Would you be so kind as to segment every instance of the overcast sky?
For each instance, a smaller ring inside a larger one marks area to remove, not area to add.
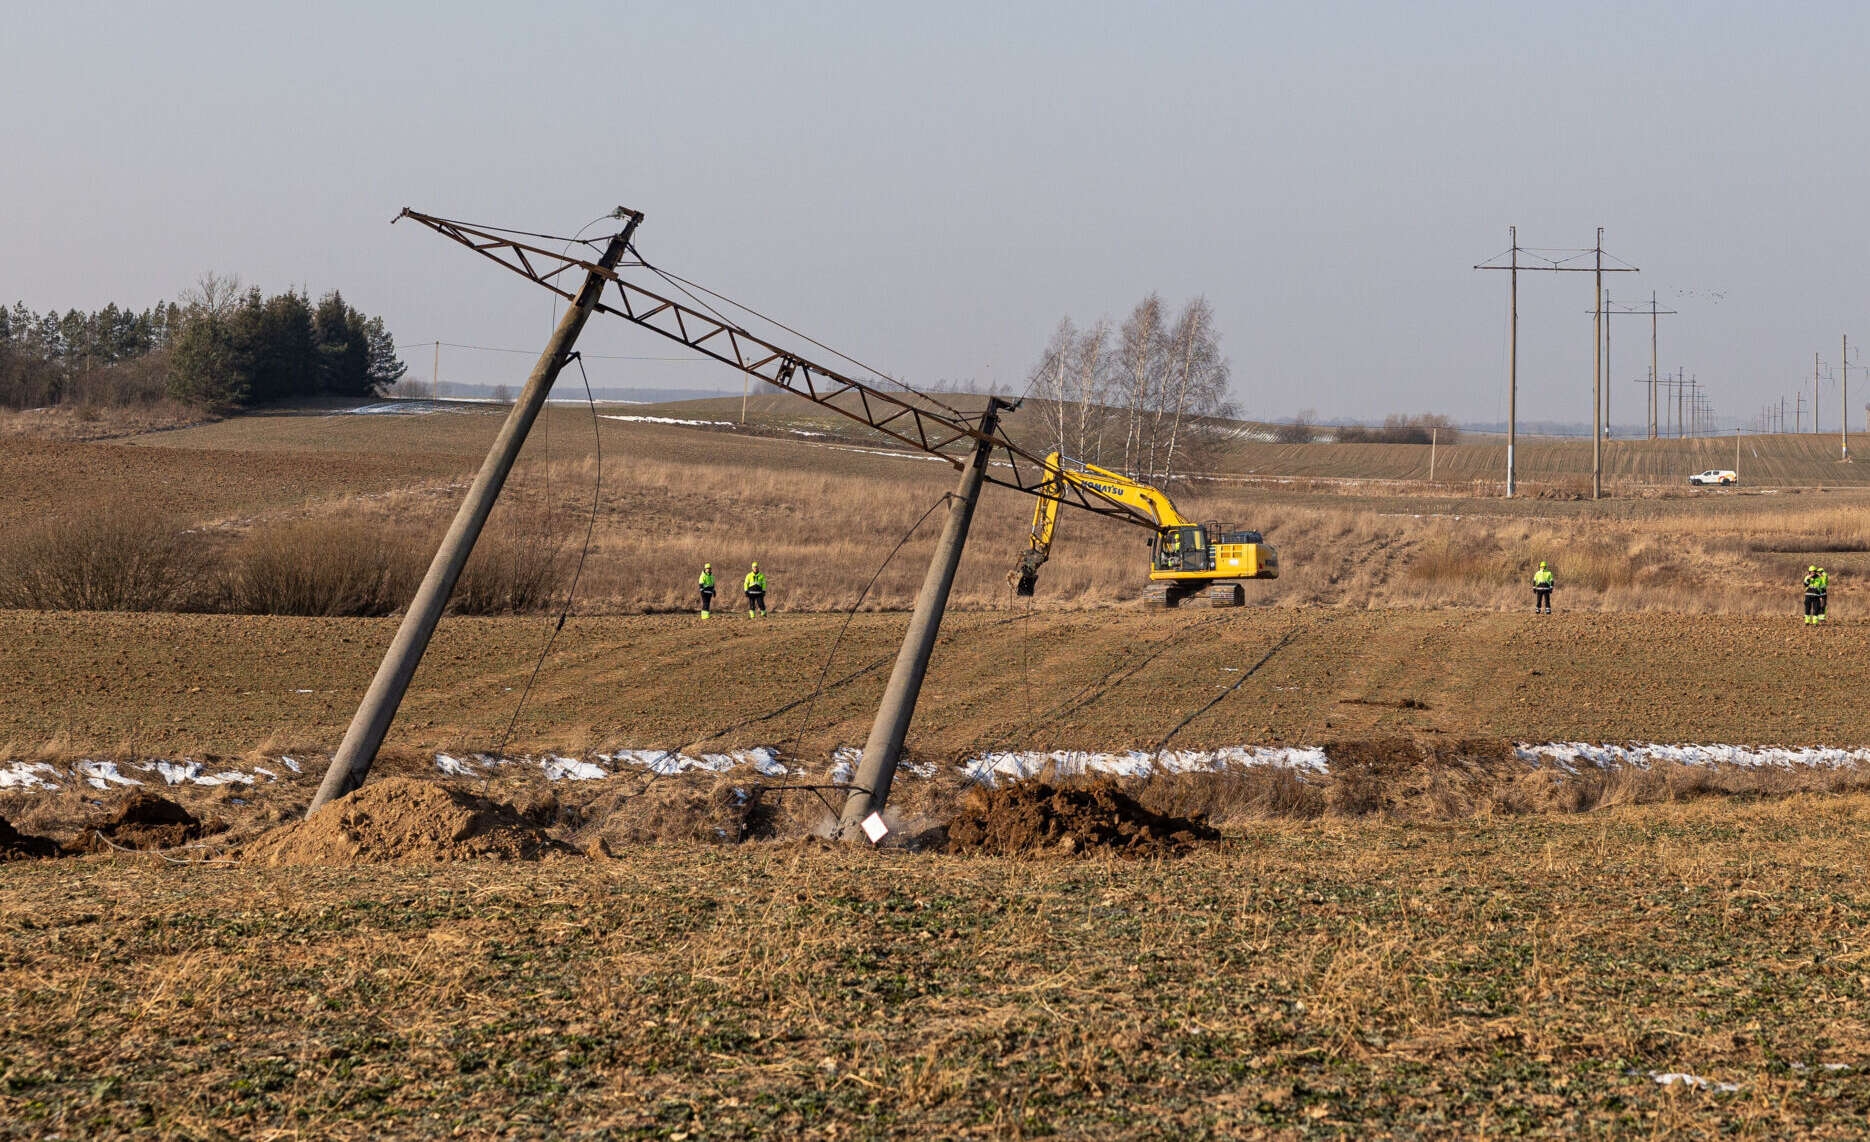
[[[0,34],[0,296],[38,309],[147,304],[179,293],[210,268],[268,288],[341,289],[356,306],[385,317],[418,376],[429,372],[428,340],[536,349],[549,329],[549,296],[423,229],[387,224],[399,207],[564,234],[620,203],[647,212],[638,243],[647,256],[910,380],[1023,381],[1058,318],[1119,317],[1147,291],[1214,303],[1241,402],[1250,414],[1370,417],[1426,409],[1485,421],[1504,415],[1506,276],[1470,268],[1506,248],[1512,223],[1528,247],[1587,247],[1603,225],[1607,249],[1643,271],[1606,277],[1612,300],[1661,299],[1663,367],[1697,374],[1729,418],[1810,383],[1814,351],[1834,366],[1842,332],[1870,339],[1866,257],[1870,4],[1552,3],[1009,4],[255,3],[101,4],[10,2]],[[1591,278],[1542,274],[1521,277],[1521,417],[1589,422]],[[738,376],[711,364],[606,361],[593,371],[599,385],[738,387]],[[1614,329],[1616,420],[1637,422],[1649,323],[1624,317]],[[526,357],[448,351],[443,379],[495,382],[523,377]],[[613,322],[591,326],[586,349],[667,355],[666,346]]]

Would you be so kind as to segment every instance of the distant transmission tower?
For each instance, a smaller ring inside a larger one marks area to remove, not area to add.
[[[1590,249],[1554,250],[1519,247],[1516,226],[1509,228],[1511,250],[1473,268],[1480,270],[1504,270],[1510,272],[1509,401],[1506,496],[1513,496],[1516,484],[1515,460],[1517,369],[1517,276],[1520,271],[1555,272],[1586,272],[1594,274],[1593,425],[1592,492],[1594,500],[1602,496],[1602,454],[1605,402],[1605,357],[1603,351],[1604,301],[1603,274],[1609,272],[1636,272],[1639,268],[1627,263],[1606,267],[1602,227],[1597,228],[1596,244]],[[1589,265],[1569,265],[1588,256],[1593,260]],[[1521,264],[1522,253],[1537,264]],[[1510,260],[1500,265],[1503,257]]]

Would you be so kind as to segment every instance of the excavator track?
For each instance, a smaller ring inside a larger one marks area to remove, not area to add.
[[[1208,607],[1217,608],[1243,607],[1245,603],[1244,586],[1238,583],[1225,582],[1210,584],[1201,596]]]
[[[1158,580],[1150,582],[1145,588],[1142,597],[1146,606],[1172,608],[1176,607],[1199,591],[1198,587],[1190,587],[1171,581]]]
[[[1143,601],[1150,606],[1175,607],[1188,600],[1210,608],[1241,607],[1245,605],[1245,593],[1243,585],[1231,582],[1213,583],[1178,583],[1173,581],[1157,580],[1149,582],[1143,593]]]

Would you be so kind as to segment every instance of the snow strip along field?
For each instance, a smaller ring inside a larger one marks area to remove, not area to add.
[[[952,768],[964,779],[988,787],[1036,779],[1099,776],[1123,778],[1278,769],[1304,777],[1326,777],[1332,773],[1329,747],[1237,746],[1209,750],[991,751],[968,757]],[[1648,770],[1658,765],[1761,770],[1839,770],[1870,767],[1870,749],[1714,745],[1553,743],[1515,745],[1515,757],[1530,769],[1555,769],[1574,775],[1587,770]],[[806,774],[816,767],[784,761],[775,747],[691,754],[668,750],[630,749],[573,758],[549,753],[538,757],[435,754],[434,769],[445,776],[477,780],[511,767],[534,767],[550,782],[602,780],[627,771],[669,776],[692,772],[726,773],[749,767],[759,776],[775,778]],[[150,785],[256,785],[303,772],[300,760],[281,756],[273,766],[253,763],[243,769],[218,763],[211,767],[192,759],[128,761],[85,759],[67,765],[21,760],[0,764],[0,790],[54,792],[69,786],[86,785],[99,790]],[[827,776],[833,784],[847,784],[855,774],[861,750],[846,746],[833,751]],[[941,768],[933,763],[905,761],[898,772],[906,777],[934,778]]]
[[[1854,768],[1870,762],[1870,749],[1745,747],[1726,745],[1593,745],[1585,743],[1550,743],[1538,746],[1521,744],[1515,748],[1518,759],[1537,765],[1553,766],[1575,774],[1583,767],[1602,769],[1636,768],[1646,770],[1659,763],[1695,766],[1730,766],[1749,769],[1825,769]]]
[[[68,785],[87,785],[98,790],[154,785],[194,785],[199,786],[250,785],[280,780],[280,772],[265,765],[252,765],[246,770],[218,767],[212,773],[200,762],[185,759],[176,761],[158,759],[126,763],[86,758],[63,768],[47,762],[17,761],[0,767],[0,790],[56,792]],[[294,775],[302,772],[302,765],[292,757],[280,757],[277,764]],[[143,775],[131,776],[126,769]]]

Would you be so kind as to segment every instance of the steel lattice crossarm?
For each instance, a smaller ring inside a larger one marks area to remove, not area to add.
[[[814,362],[758,336],[738,324],[649,290],[594,262],[523,242],[518,231],[501,231],[436,217],[405,208],[398,218],[410,218],[462,244],[571,302],[584,273],[599,275],[610,282],[594,309],[620,318],[865,425],[906,446],[940,457],[960,469],[965,458],[947,450],[959,442],[987,441],[993,448],[986,481],[1154,530],[1155,522],[1126,505],[1075,485],[1061,488],[1052,480],[1044,461],[1006,437],[997,426],[989,433],[956,410],[938,410],[913,402],[915,392],[893,393]]]

